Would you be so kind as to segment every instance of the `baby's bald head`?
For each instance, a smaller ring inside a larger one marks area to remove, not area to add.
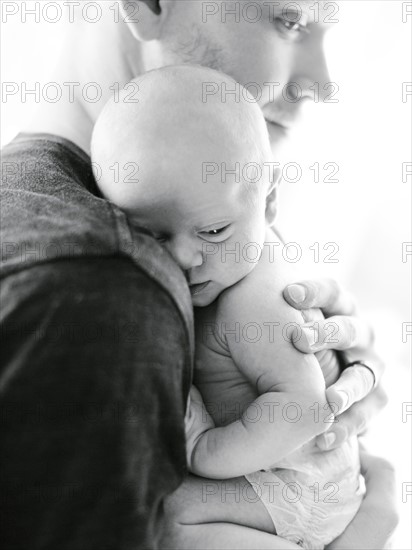
[[[105,107],[96,124],[92,139],[92,158],[94,165],[98,167],[98,184],[104,196],[129,213],[135,214],[137,209],[144,209],[155,201],[159,204],[161,196],[174,194],[188,186],[193,187],[208,183],[209,193],[220,193],[223,185],[235,185],[246,201],[252,201],[259,190],[267,190],[266,182],[270,179],[269,171],[260,170],[264,176],[255,181],[253,165],[262,166],[265,161],[271,159],[270,143],[265,121],[260,109],[251,95],[244,89],[239,94],[220,94],[221,90],[233,90],[241,85],[228,76],[208,68],[197,66],[182,65],[168,67],[146,73],[129,83],[116,100],[112,99]],[[205,89],[212,84],[220,92],[213,95],[205,95]],[[245,180],[245,166],[253,166],[246,171],[249,180]]]
[[[148,73],[131,82],[120,95],[116,103],[114,99],[106,106],[96,124],[92,140],[92,161],[100,166],[95,170],[97,182],[104,196],[125,211],[134,225],[147,228],[161,241],[187,275],[195,306],[204,306],[212,303],[223,290],[232,286],[245,277],[255,266],[243,253],[250,245],[263,247],[266,225],[266,198],[270,188],[271,176],[263,163],[272,159],[266,124],[261,110],[246,90],[239,88],[240,93],[204,95],[205,85],[216,90],[233,90],[241,86],[227,76],[207,68],[186,65],[165,68]],[[236,258],[226,262],[225,250],[240,251]],[[252,166],[262,169],[257,179]]]
[[[92,139],[92,161],[102,170],[97,179],[102,193],[110,200],[126,210],[133,210],[135,203],[144,208],[145,200],[166,193],[173,193],[174,185],[195,185],[203,182],[206,164],[233,170],[236,161],[241,167],[249,163],[262,163],[271,158],[270,145],[265,122],[260,109],[250,94],[244,89],[239,94],[220,94],[221,90],[233,90],[241,86],[228,76],[208,68],[197,66],[182,65],[167,67],[146,73],[128,84],[117,99],[112,99],[105,107],[96,124]],[[197,160],[195,173],[188,171],[188,160]],[[213,95],[206,95],[204,91],[212,85],[220,91]],[[114,165],[119,167],[120,177],[116,179]]]

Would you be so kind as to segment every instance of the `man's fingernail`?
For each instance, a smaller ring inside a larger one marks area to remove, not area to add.
[[[318,441],[318,445],[322,450],[326,450],[327,449],[335,442],[336,438],[336,434],[332,432],[328,432]]]
[[[340,400],[337,404],[339,408],[339,412],[340,412],[346,409],[347,406],[349,401],[349,397],[347,393],[343,390],[336,390],[336,395],[340,398],[341,402]]]
[[[289,297],[290,296],[294,302],[298,304],[303,302],[305,300],[306,296],[306,290],[304,286],[297,284],[293,284],[288,286]]]
[[[314,351],[318,351],[319,347],[319,342],[316,341],[317,334],[316,333],[312,328],[304,327],[301,328],[302,333],[302,337],[307,344],[310,349]]]

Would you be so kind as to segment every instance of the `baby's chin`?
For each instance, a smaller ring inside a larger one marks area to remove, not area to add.
[[[192,296],[192,302],[194,307],[204,307],[208,306],[214,302],[217,298],[217,296],[215,295],[195,295],[197,296]]]
[[[192,303],[194,307],[206,307],[213,303],[214,299],[212,299],[201,297],[194,297],[196,298],[192,298]]]
[[[204,307],[208,306],[214,302],[218,297],[220,293],[224,290],[223,288],[219,290],[215,288],[217,287],[210,281],[209,285],[198,293],[192,295],[192,302],[194,307]]]

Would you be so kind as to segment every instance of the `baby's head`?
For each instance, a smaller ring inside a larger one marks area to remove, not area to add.
[[[266,198],[276,185],[270,166],[272,156],[265,121],[260,109],[251,96],[228,76],[204,67],[181,65],[149,72],[131,82],[117,99],[109,102],[96,123],[92,140],[92,160],[99,168],[97,182],[103,195],[127,213],[131,222],[149,229],[168,249],[188,277],[194,306],[204,306],[213,302],[222,291],[245,277],[255,267],[257,245],[261,247],[264,243]],[[208,89],[220,92],[208,95]],[[238,94],[227,93],[237,88]]]

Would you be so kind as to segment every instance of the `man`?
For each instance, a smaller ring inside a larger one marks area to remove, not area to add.
[[[157,67],[180,62],[198,63],[225,71],[242,84],[257,83],[262,93],[259,102],[266,117],[273,146],[278,147],[299,115],[302,104],[314,97],[311,86],[318,81],[320,91],[329,80],[321,46],[328,24],[314,22],[309,2],[294,3],[284,12],[285,3],[254,2],[262,7],[254,24],[244,10],[247,2],[221,2],[136,0],[114,3],[101,2],[102,17],[96,25],[79,16],[68,30],[61,57],[49,80],[60,83],[76,82],[73,98],[53,103],[43,101],[21,137],[4,150],[2,330],[7,339],[1,373],[2,397],[5,404],[3,473],[6,499],[4,546],[27,548],[151,548],[157,546],[164,525],[163,500],[183,482],[185,469],[183,421],[193,352],[190,298],[183,276],[166,252],[146,233],[130,226],[121,212],[98,197],[88,157],[92,127],[106,99],[138,74]],[[346,370],[329,395],[340,407],[339,423],[317,444],[324,449],[340,444],[348,434],[360,432],[386,401],[379,387],[371,392],[375,375],[378,379],[382,367],[370,348],[372,333],[356,316],[352,300],[331,281],[308,281],[285,288],[285,298],[297,308],[319,307],[339,327],[339,350],[351,350],[351,359],[366,363]],[[388,504],[392,491],[391,471],[383,461],[365,458],[364,468],[368,483],[369,501],[382,527],[374,544],[383,547],[396,521],[393,506]],[[185,481],[168,502],[167,538],[174,547],[216,547],[216,541],[186,527],[189,497],[198,482],[193,478]],[[84,83],[96,82],[103,93],[99,101],[89,101],[84,93]],[[282,91],[291,83],[296,83],[303,99],[299,102],[285,101]],[[384,511],[377,505],[385,498],[387,502]],[[242,12],[231,18],[230,8]],[[311,352],[309,340],[302,351]],[[170,501],[179,513],[172,515]]]

